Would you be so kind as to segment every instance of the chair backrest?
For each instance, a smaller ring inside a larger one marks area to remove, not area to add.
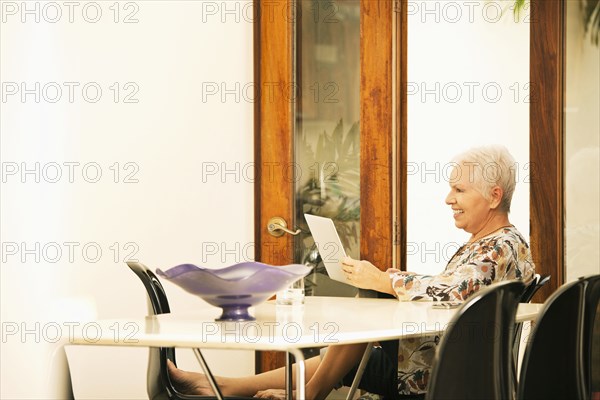
[[[527,286],[524,291],[521,298],[520,302],[525,303],[529,302],[533,296],[533,295],[537,289],[537,286],[541,279],[541,275],[536,273],[533,277],[532,281]]]
[[[600,336],[600,329],[597,328],[600,324],[600,315],[598,315],[598,311],[600,300],[600,274],[579,278],[586,282],[585,295],[583,341],[583,348],[582,352],[583,360],[584,381],[587,398],[591,398],[592,388],[592,377],[600,375],[600,367],[597,361],[593,364],[594,355],[600,352],[598,344],[598,336]],[[596,346],[594,346],[594,338],[596,335]],[[594,389],[598,392],[598,387]]]
[[[522,303],[529,303],[532,299],[536,292],[550,280],[551,275],[540,276],[540,274],[535,274],[531,283],[525,288],[520,301]],[[518,374],[517,372],[521,339],[523,323],[516,323],[515,327],[513,343],[513,371],[512,371],[514,386],[516,389],[517,385]]]
[[[164,288],[156,276],[148,267],[141,263],[128,261],[127,264],[130,269],[140,278],[147,292],[149,304],[149,313],[152,315],[156,315],[166,313],[170,313],[170,309],[167,297]]]
[[[533,296],[537,290],[538,289],[540,288],[548,282],[550,281],[551,275],[543,275],[538,282],[536,291],[533,292],[531,296],[532,298]],[[531,301],[531,298],[530,299]]]
[[[512,365],[512,353],[511,348],[517,307],[525,287],[521,281],[504,281],[480,290],[464,303],[452,320],[442,338],[437,351],[427,392],[426,399],[509,399],[513,392],[513,382],[510,376]]]
[[[582,350],[583,328],[583,312],[584,296],[586,283],[582,281],[576,281],[562,286],[548,298],[538,317],[531,333],[523,359],[517,394],[517,399],[584,399],[583,364]]]
[[[158,348],[150,347],[149,354],[147,374],[147,391],[150,399],[154,400],[175,398],[176,394],[173,391],[172,384],[168,375],[167,362],[167,358],[176,364],[174,348]],[[150,315],[154,315],[170,313],[170,309],[167,297],[164,288],[154,273],[146,265],[136,262],[127,262],[128,267],[135,273],[142,282],[147,292],[148,306],[148,311]]]
[[[526,287],[521,297],[520,302],[523,303],[529,303],[532,299],[536,292],[542,287],[549,282],[551,275],[544,275],[543,277],[536,273],[531,283]],[[515,326],[515,332],[513,344],[513,356],[516,364],[519,352],[522,329],[522,323],[517,323]]]
[[[529,303],[538,290],[550,281],[551,275],[540,276],[540,274],[535,274],[533,280],[530,284],[525,290],[521,299],[520,303]]]

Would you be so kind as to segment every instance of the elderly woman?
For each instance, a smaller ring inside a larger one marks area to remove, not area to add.
[[[513,279],[532,280],[534,267],[526,240],[510,222],[508,216],[515,185],[514,159],[503,146],[490,146],[472,149],[456,157],[450,180],[450,190],[445,202],[452,210],[455,226],[469,233],[471,238],[453,255],[442,274],[430,276],[390,269],[382,271],[369,262],[344,258],[341,265],[347,275],[348,283],[360,288],[371,289],[395,295],[400,301],[463,301],[482,287],[503,280]],[[414,399],[424,398],[435,350],[439,337],[433,336],[412,340],[400,341],[397,361],[379,347],[373,350],[359,387],[391,398]],[[322,357],[310,358],[306,364],[306,399],[322,399],[341,382],[349,384],[352,380],[356,367],[365,348],[364,344],[330,346]],[[285,385],[283,368],[254,376],[241,378],[219,378],[223,393],[271,398],[283,398]],[[203,375],[178,370],[171,363],[170,372],[183,391],[199,394],[209,394],[210,390]]]

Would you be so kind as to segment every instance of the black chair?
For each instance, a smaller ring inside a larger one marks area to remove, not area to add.
[[[548,275],[540,276],[540,274],[535,274],[532,282],[528,285],[523,294],[520,303],[529,303],[538,290],[547,283],[548,283],[551,277],[552,276]]]
[[[524,354],[517,393],[517,399],[561,399],[584,399],[583,360],[582,352],[585,281],[576,281],[564,285],[548,298],[537,319],[531,334]]]
[[[549,282],[551,275],[544,275],[543,277],[539,274],[535,274],[533,279],[523,292],[520,303],[529,303],[539,289]],[[513,343],[513,374],[514,386],[516,389],[518,375],[517,371],[522,331],[523,324],[519,322],[515,326],[515,331]]]
[[[517,307],[526,286],[520,281],[505,281],[490,286],[479,291],[466,301],[457,312],[450,323],[440,342],[434,363],[427,393],[426,399],[510,399],[513,392],[513,382],[511,378],[512,360],[512,345]]]
[[[175,348],[150,348],[147,375],[147,391],[150,400],[215,400],[219,399],[236,400],[245,400],[250,398],[242,397],[223,397],[209,368],[200,350],[201,349],[193,349],[194,352],[216,395],[217,396],[195,396],[182,394],[175,388],[168,373],[167,364],[167,360],[171,360],[176,366],[175,352]],[[147,267],[141,263],[133,262],[127,262],[128,266],[138,277],[142,282],[147,292],[148,308],[149,315],[157,315],[171,312],[166,294],[162,285],[154,273]]]
[[[520,299],[520,303],[529,303],[536,292],[542,286],[549,281],[550,277],[551,276],[547,275],[543,278],[544,282],[540,284],[542,279],[540,274],[535,274],[531,282],[525,289]],[[519,347],[522,330],[522,323],[517,323],[515,326],[515,334],[513,344],[513,357],[515,361],[515,365],[518,358]]]
[[[586,398],[591,398],[592,392],[592,377],[600,375],[600,367],[592,362],[594,353],[598,353],[600,349],[594,346],[594,337],[600,336],[600,331],[598,328],[600,317],[598,310],[600,303],[600,274],[581,278],[580,279],[586,283],[585,294],[584,317],[583,340],[583,348],[582,352],[583,358],[583,365],[584,387]],[[598,392],[598,387],[594,389]]]

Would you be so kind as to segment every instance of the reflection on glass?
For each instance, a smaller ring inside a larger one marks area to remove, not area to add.
[[[581,8],[579,2],[567,1],[566,6],[566,55],[565,68],[566,72],[565,109],[565,161],[566,243],[566,281],[574,280],[581,276],[599,273],[600,257],[598,244],[600,240],[600,222],[599,197],[600,175],[599,148],[600,116],[598,112],[600,108],[600,46],[595,40],[598,31],[592,29],[593,23],[585,30],[586,16],[590,11]],[[596,383],[600,388],[600,380]]]
[[[299,90],[296,106],[295,142],[296,182],[296,223],[303,231],[295,240],[296,261],[308,263],[317,266],[315,273],[307,278],[306,289],[307,295],[316,294],[315,286],[316,272],[326,274],[315,247],[303,214],[307,213],[332,218],[348,255],[357,258],[359,254],[360,222],[359,168],[360,164],[359,127],[360,44],[359,16],[360,12],[359,0],[341,1],[297,1],[299,9],[296,30],[296,78]],[[317,294],[354,294],[357,290],[333,281],[323,280]]]
[[[600,5],[596,5],[596,21],[591,20],[593,1],[586,2],[587,8],[580,8],[580,2],[566,1],[566,15],[565,98],[565,192],[566,214],[565,234],[566,248],[566,272],[565,281],[571,281],[583,276],[600,273],[600,252],[598,244],[600,240],[600,113],[600,45],[598,38],[600,27]],[[594,334],[591,347],[591,392],[600,392],[600,306],[594,324]]]

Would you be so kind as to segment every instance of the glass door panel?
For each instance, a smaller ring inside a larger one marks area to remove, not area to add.
[[[582,8],[579,2],[566,1],[565,102],[565,187],[566,223],[565,235],[566,245],[566,271],[565,281],[571,281],[586,275],[600,273],[600,256],[598,244],[600,240],[600,214],[599,210],[600,196],[599,158],[600,150],[600,113],[600,44],[594,40],[600,28],[592,22],[587,22],[592,9]]]
[[[347,254],[355,258],[359,258],[360,242],[360,128],[359,122],[360,104],[360,0],[330,1],[299,0],[297,4],[297,12],[295,42],[295,75],[298,91],[295,104],[294,148],[295,168],[295,196],[296,224],[303,231],[295,239],[295,261],[315,265],[315,271],[306,278],[306,295],[354,295],[358,291],[354,288],[328,279],[304,217],[304,213],[323,216],[333,219]]]

